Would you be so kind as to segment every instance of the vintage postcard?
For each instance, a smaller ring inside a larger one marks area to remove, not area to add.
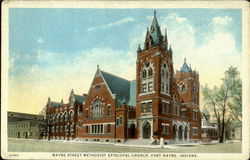
[[[249,159],[249,105],[250,52],[249,29],[249,4],[244,1],[178,1],[37,1],[4,1],[2,9],[2,25],[1,110],[1,155],[3,159],[177,159]]]

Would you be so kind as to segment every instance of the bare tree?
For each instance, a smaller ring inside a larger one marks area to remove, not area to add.
[[[212,106],[214,113],[214,115],[217,121],[219,136],[219,142],[223,144],[225,137],[225,126],[226,122],[228,125],[232,123],[231,122],[229,123],[229,118],[232,119],[232,117],[241,122],[241,118],[242,98],[242,91],[241,93],[242,85],[241,80],[239,76],[239,72],[238,72],[236,67],[229,67],[229,68],[225,73],[224,77],[222,79],[222,84],[218,89],[216,86],[212,89],[208,88],[207,85],[204,88],[202,92],[203,92],[205,102],[208,106]]]

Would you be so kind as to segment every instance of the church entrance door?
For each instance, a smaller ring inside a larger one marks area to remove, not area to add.
[[[149,122],[145,122],[147,123],[143,126],[143,138],[148,139],[151,137],[151,126]]]
[[[135,124],[132,124],[129,129],[129,138],[135,138]]]

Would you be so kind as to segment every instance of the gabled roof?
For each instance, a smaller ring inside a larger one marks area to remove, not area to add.
[[[131,82],[129,81],[127,80],[109,73],[100,70],[101,73],[109,88],[111,92],[111,93],[116,95],[116,106],[119,106],[125,103],[126,104],[135,106],[135,102],[133,103],[131,99],[132,98],[133,100],[133,96],[134,94],[135,95],[135,89],[134,89],[130,88],[136,85],[130,83],[134,83],[132,80]],[[134,91],[134,93],[130,93]],[[132,91],[131,90],[131,89],[134,90]]]
[[[114,75],[103,71],[100,71],[102,74],[106,82],[112,93],[112,94],[116,94],[116,96],[123,98],[124,96],[129,95],[130,81],[127,80]],[[129,97],[124,97],[127,98]]]

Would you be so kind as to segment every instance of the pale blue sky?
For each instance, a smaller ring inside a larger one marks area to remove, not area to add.
[[[15,107],[21,99],[25,102],[31,95],[38,99],[33,104],[37,109],[31,112],[36,112],[41,105],[46,103],[47,97],[50,96],[57,101],[63,98],[67,101],[68,93],[72,87],[81,94],[87,92],[97,65],[100,64],[101,69],[105,70],[131,80],[135,78],[135,68],[136,52],[138,43],[143,44],[147,27],[151,24],[154,9],[36,9],[24,9],[11,8],[9,12],[9,47],[10,63],[9,76],[10,82],[9,86],[10,92],[10,107]],[[242,32],[241,9],[156,9],[158,20],[162,30],[168,29],[169,44],[172,44],[175,70],[181,67],[184,57],[186,57],[188,64],[192,64],[192,68],[196,68],[200,74],[201,84],[209,83],[213,84],[219,84],[220,78],[227,67],[231,65],[241,67],[242,41],[241,36]],[[211,83],[210,77],[219,79]]]

